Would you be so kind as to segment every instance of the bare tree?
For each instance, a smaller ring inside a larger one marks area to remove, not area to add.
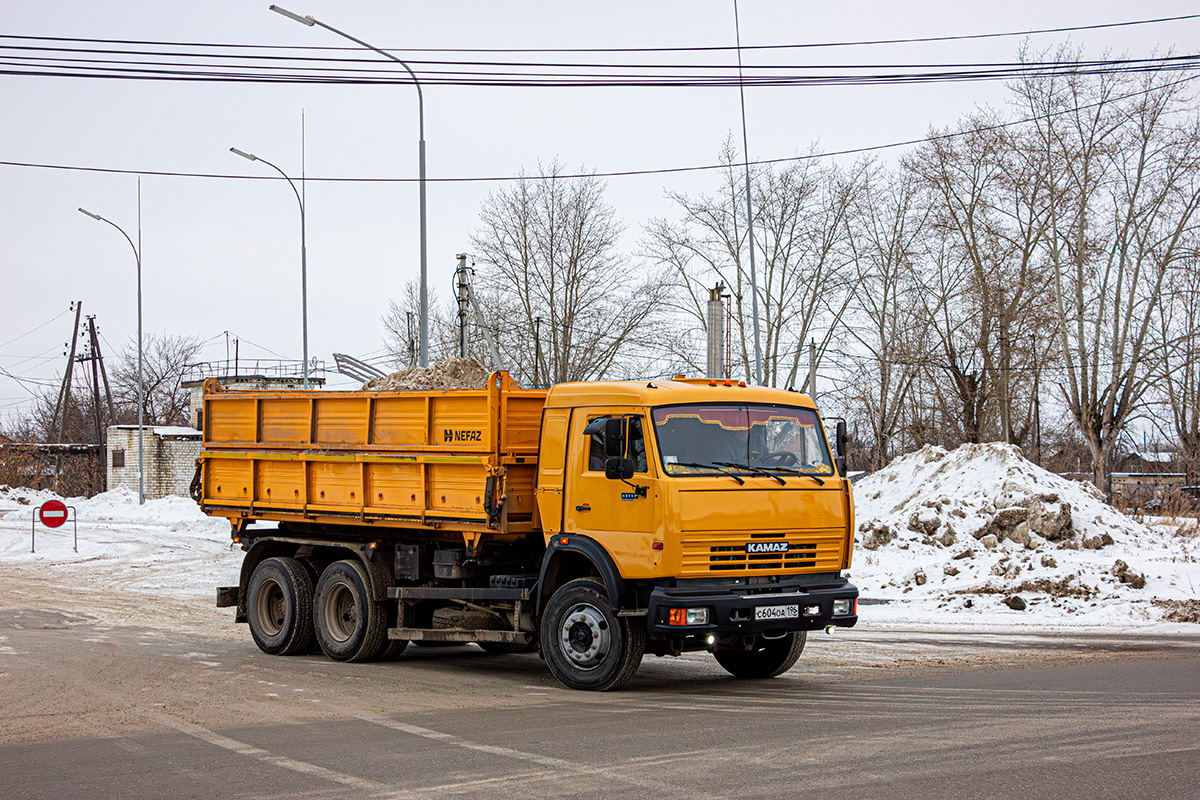
[[[1153,334],[1156,310],[1172,268],[1184,257],[1195,229],[1200,192],[1194,181],[1200,155],[1200,139],[1195,118],[1176,115],[1186,104],[1183,87],[1174,73],[1148,73],[1135,78],[1119,73],[1094,76],[1028,76],[1018,87],[1019,97],[1035,121],[1040,146],[1046,150],[1051,193],[1049,234],[1046,249],[1052,271],[1057,329],[1065,373],[1061,389],[1067,407],[1091,449],[1095,482],[1104,493],[1111,494],[1111,472],[1117,438],[1146,401],[1154,376],[1160,374],[1166,350]],[[1076,57],[1063,50],[1058,60]]]
[[[1173,431],[1180,444],[1180,454],[1186,467],[1188,484],[1194,485],[1200,472],[1200,265],[1194,255],[1180,264],[1170,279],[1162,301],[1156,307],[1158,327],[1156,333],[1166,349],[1160,371],[1155,380],[1159,392],[1164,397]]]
[[[853,406],[855,415],[865,421],[871,433],[869,468],[880,469],[891,460],[893,442],[910,406],[910,393],[920,375],[930,320],[911,299],[919,288],[918,270],[922,256],[924,229],[927,212],[917,205],[918,188],[912,175],[905,171],[891,173],[874,166],[867,174],[865,189],[860,195],[848,225],[847,240],[854,266],[854,301],[847,328],[851,341],[869,355],[865,358],[852,358],[845,393]]]
[[[161,425],[186,425],[189,400],[189,392],[179,386],[187,364],[195,362],[201,347],[200,337],[169,334],[165,332],[158,334],[148,334],[143,341],[142,377],[144,388],[144,420],[146,424]],[[131,339],[124,347],[116,364],[112,370],[112,387],[120,421],[131,424],[137,421],[138,381],[139,383],[137,339]]]
[[[604,197],[605,183],[595,177],[563,178],[561,165],[554,161],[535,177],[523,176],[509,187],[495,191],[483,202],[480,229],[470,238],[475,249],[480,287],[491,299],[488,317],[504,321],[498,327],[501,355],[517,379],[530,382],[536,372],[541,383],[600,378],[628,369],[626,359],[655,338],[648,324],[662,297],[662,283],[639,273],[617,247],[623,229]]]
[[[401,300],[390,299],[388,311],[382,318],[385,332],[384,346],[394,368],[399,369],[415,366],[418,359],[418,342],[420,319],[419,283],[410,280],[405,285]],[[430,287],[428,294],[429,339],[430,363],[458,354],[457,331],[452,313],[440,299],[436,288]]]
[[[1006,129],[994,113],[969,116],[951,136],[936,133],[904,163],[925,185],[933,231],[942,243],[928,287],[932,298],[931,308],[941,346],[942,376],[955,402],[946,403],[947,411],[957,405],[958,423],[966,441],[977,442],[990,433],[989,422],[996,420],[1000,439],[1019,442],[1027,430],[1013,430],[1013,396],[1028,368],[1014,356],[1029,355],[1028,336],[1045,329],[1047,280],[1039,262],[1039,246],[1048,224],[1044,154],[1017,131]]]
[[[832,166],[819,167],[815,159],[804,159],[781,169],[759,168],[752,177],[757,255],[760,271],[757,279],[761,320],[764,383],[771,386],[797,384],[809,339],[820,335],[818,352],[823,355],[836,335],[850,301],[849,258],[845,252],[846,221],[861,181],[862,166],[844,172]],[[678,223],[656,218],[647,225],[643,249],[652,260],[668,269],[674,301],[667,301],[682,314],[690,331],[706,331],[705,308],[709,288],[718,280],[728,286],[733,296],[736,356],[747,379],[754,375],[749,261],[742,172],[737,166],[738,154],[728,139],[720,156],[725,167],[719,192],[692,198],[682,193],[667,194],[683,211]],[[685,341],[696,343],[695,335]]]

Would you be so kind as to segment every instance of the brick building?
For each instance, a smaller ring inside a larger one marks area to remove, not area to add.
[[[195,472],[196,462],[201,450],[201,432],[193,428],[177,426],[144,426],[144,487],[146,499],[156,499],[172,495],[187,496],[189,486]],[[136,493],[138,486],[138,425],[117,425],[107,429],[107,488],[111,490],[119,486],[125,486]]]

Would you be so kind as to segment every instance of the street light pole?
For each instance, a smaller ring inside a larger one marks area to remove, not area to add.
[[[419,204],[420,226],[420,331],[418,365],[422,367],[428,367],[428,300],[427,275],[426,175],[423,96],[420,84],[414,72],[404,61],[385,51],[310,16],[302,16],[272,4],[269,9],[309,27],[319,26],[402,65],[412,78],[418,94],[419,126]]]
[[[135,255],[137,267],[137,309],[138,321],[137,332],[138,354],[138,429],[139,433],[138,454],[138,487],[139,505],[145,504],[144,479],[144,403],[142,304],[141,259],[139,250],[126,232],[112,221],[79,207],[80,212],[96,220],[106,222],[118,230],[128,241]]]
[[[293,190],[299,205],[301,226],[302,325],[303,347],[303,389],[308,391],[309,385],[308,373],[309,369],[308,352],[307,317],[306,249],[306,231],[304,202],[292,179],[280,168],[275,164],[255,155],[242,151],[235,147],[231,147],[230,152],[252,161],[259,161],[275,169],[289,184]]]

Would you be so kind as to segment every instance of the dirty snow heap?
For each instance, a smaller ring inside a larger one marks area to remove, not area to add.
[[[372,379],[363,384],[363,390],[401,390],[416,391],[482,387],[487,383],[488,371],[477,359],[452,357],[435,363],[429,368],[413,367],[395,372],[379,378]]]
[[[854,489],[858,534],[852,574],[865,597],[884,601],[878,609],[864,604],[863,615],[945,622],[951,612],[994,617],[997,623],[1032,622],[1100,624],[1187,621],[1187,608],[1200,608],[1200,570],[1195,552],[1200,542],[1194,527],[1161,520],[1150,526],[1114,510],[1091,484],[1064,479],[1025,460],[1016,446],[993,443],[963,446],[949,452],[933,445],[894,460],[888,467],[862,479]]]

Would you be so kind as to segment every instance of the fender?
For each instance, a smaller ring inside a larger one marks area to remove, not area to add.
[[[592,563],[604,582],[613,610],[618,611],[632,599],[633,593],[620,575],[615,563],[604,547],[594,540],[584,536],[569,534],[562,534],[553,536],[544,554],[537,587],[535,617],[540,617],[541,610],[551,594],[556,581],[559,564],[564,553],[578,553]]]

